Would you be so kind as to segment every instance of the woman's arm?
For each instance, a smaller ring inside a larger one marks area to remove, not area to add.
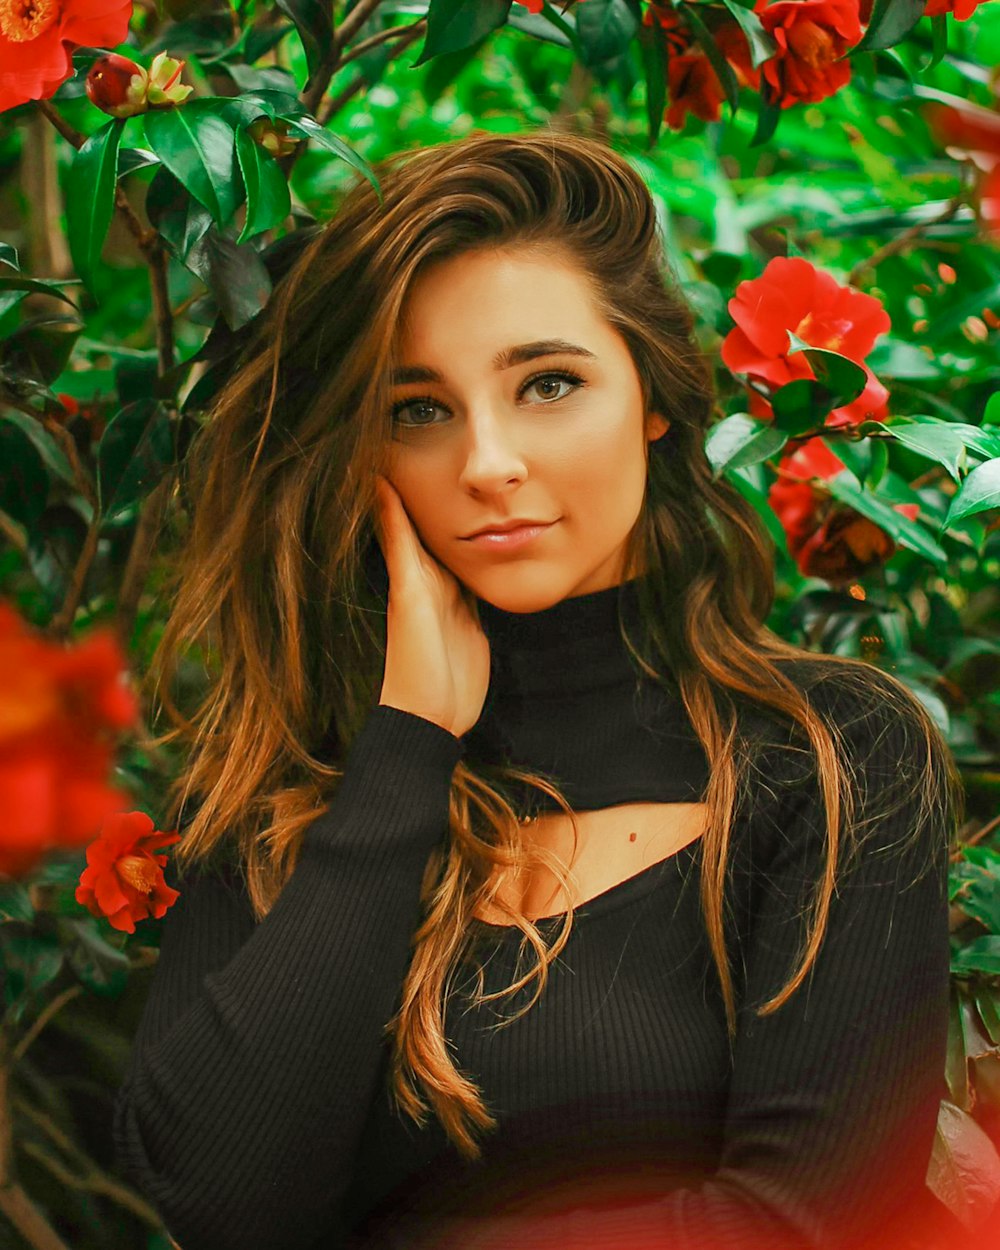
[[[116,1109],[115,1136],[120,1165],[148,1195],[182,1250],[301,1250],[325,1235],[333,1247],[339,1203],[375,1088],[383,1049],[383,1028],[395,1010],[419,914],[420,883],[429,853],[447,832],[450,781],[463,741],[433,722],[382,703],[373,708],[349,752],[343,777],[330,806],[305,833],[297,866],[269,915],[256,925],[243,891],[220,875],[196,874],[164,921],[160,958]]]

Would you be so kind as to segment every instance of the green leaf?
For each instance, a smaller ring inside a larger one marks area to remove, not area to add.
[[[7,243],[0,243],[0,261],[16,270],[20,270],[17,251],[15,247]]]
[[[374,171],[365,159],[357,153],[342,140],[307,114],[288,120],[289,133],[301,135],[315,141],[362,173],[372,185],[381,204],[383,200],[381,189]]]
[[[265,264],[251,242],[240,244],[211,227],[189,255],[189,266],[202,277],[230,329],[237,330],[255,317],[267,303],[272,289],[271,279]]]
[[[981,1020],[991,1041],[995,1044],[1000,1045],[1000,999],[993,988],[985,986],[978,986],[974,992],[974,996]]]
[[[0,922],[10,920],[21,921],[31,923],[34,918],[34,910],[27,889],[17,881],[6,879],[0,879]]]
[[[952,498],[948,510],[942,529],[946,529],[961,520],[976,513],[1000,506],[1000,458],[994,458],[975,467],[965,478],[961,486]]]
[[[12,408],[4,410],[2,419],[16,426],[30,439],[49,472],[55,475],[68,484],[75,486],[76,480],[71,466],[64,452],[55,439],[41,423],[27,414]]]
[[[922,17],[927,0],[875,0],[867,28],[860,42],[851,48],[848,55],[853,56],[863,51],[887,49],[899,45]]]
[[[920,455],[943,465],[958,483],[961,479],[961,474],[968,466],[965,438],[962,431],[973,427],[960,427],[956,424],[940,421],[895,421],[885,425],[885,429],[900,443]]]
[[[247,194],[246,221],[236,242],[242,243],[247,239],[277,226],[288,216],[291,207],[289,187],[281,167],[262,148],[246,130],[239,130],[236,139],[236,150]]]
[[[657,20],[648,26],[644,25],[639,28],[639,39],[646,83],[646,105],[648,125],[648,147],[654,147],[661,132],[667,97],[668,58],[666,32]]]
[[[0,509],[31,531],[45,507],[48,493],[48,477],[41,457],[31,439],[19,428],[0,418],[0,465],[4,466],[0,478]]]
[[[952,900],[969,916],[978,920],[993,934],[1000,935],[1000,877],[988,869],[970,862],[960,862],[954,869],[954,875],[957,881],[958,888]]]
[[[866,363],[878,377],[913,379],[938,379],[947,373],[933,356],[928,356],[918,345],[902,340],[883,336],[866,358]]]
[[[220,107],[212,100],[201,100],[172,109],[153,111],[142,115],[147,140],[162,162],[181,183],[211,214],[215,222],[222,228],[232,216],[237,202],[239,179],[234,159],[235,137],[233,129],[220,114]]]
[[[106,519],[115,517],[150,491],[173,460],[174,452],[170,424],[165,410],[159,400],[147,399],[124,406],[106,426],[97,449],[99,508]]]
[[[2,960],[4,991],[4,1002],[15,1022],[19,1022],[30,1003],[39,999],[42,992],[59,974],[63,967],[64,955],[53,935],[43,933],[17,922],[0,925],[0,953]]]
[[[291,18],[300,37],[306,57],[309,79],[306,84],[306,89],[329,52],[333,42],[332,0],[276,0],[277,6]]]
[[[774,416],[774,425],[790,435],[797,435],[821,426],[831,411],[838,406],[837,397],[823,384],[811,379],[801,378],[784,384],[771,394],[770,401]]]
[[[913,551],[943,568],[947,566],[947,553],[922,527],[873,494],[860,488],[849,471],[843,471],[824,483],[832,495],[887,532],[897,544]]]
[[[61,917],[58,923],[69,964],[80,981],[89,990],[100,997],[117,997],[126,987],[129,976],[129,961],[125,953],[107,941],[98,922],[91,917],[79,918]]]
[[[854,360],[834,351],[813,347],[789,330],[790,348],[785,355],[804,354],[812,369],[816,379],[831,391],[838,401],[833,407],[840,407],[852,402],[862,394],[867,384],[867,374],[864,368]]]
[[[953,985],[950,994],[948,1031],[945,1064],[945,1076],[949,1092],[955,1104],[963,1110],[971,1109],[972,1097],[969,1081],[968,1060],[965,1049],[965,1036],[962,1024],[961,995],[959,989]]]
[[[126,119],[112,119],[90,136],[74,156],[67,179],[66,210],[68,243],[75,267],[85,285],[93,294],[95,272],[112,217],[117,183],[118,154]]]
[[[52,297],[63,301],[78,310],[78,305],[66,295],[62,288],[70,284],[76,285],[76,280],[34,279],[23,277],[0,277],[0,291],[15,291],[32,292]]]
[[[928,1187],[969,1231],[982,1230],[984,1221],[995,1207],[1000,1190],[1000,1157],[988,1135],[966,1111],[942,1099],[926,1182]]]
[[[990,935],[977,938],[962,947],[951,956],[951,973],[958,975],[967,975],[971,973],[1000,974],[1000,936]]]
[[[774,56],[777,51],[777,44],[773,37],[764,29],[759,17],[755,11],[740,4],[738,0],[723,0],[724,4],[746,35],[751,55],[751,64],[755,69],[765,61]]]
[[[507,20],[508,25],[537,39],[567,48],[574,48],[579,54],[579,45],[574,24],[569,20],[570,14],[563,16],[551,3],[545,3],[539,13],[531,13],[518,6],[511,8]]]
[[[430,0],[427,16],[427,31],[421,53],[412,66],[416,68],[440,53],[456,52],[477,42],[485,36],[504,25],[513,0]]]
[[[718,478],[727,470],[743,467],[764,461],[781,450],[787,442],[789,435],[769,422],[761,422],[744,413],[736,413],[719,422],[710,429],[705,441],[706,454],[713,467],[714,476]]]
[[[762,76],[760,82],[760,100],[757,121],[750,147],[758,147],[768,142],[774,135],[781,118],[782,108],[769,82]]]
[[[578,6],[576,14],[577,33],[581,48],[582,63],[589,68],[594,68],[613,62],[626,53],[639,25],[634,13],[625,0],[588,0]]]
[[[733,68],[722,54],[713,36],[697,13],[697,5],[688,4],[683,0],[679,0],[675,7],[692,29],[697,41],[710,62],[724,90],[733,115],[737,113],[739,105],[739,87]]]

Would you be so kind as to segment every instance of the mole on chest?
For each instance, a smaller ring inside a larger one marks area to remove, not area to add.
[[[534,920],[565,911],[570,901],[575,908],[636,874],[673,855],[702,835],[707,821],[707,804],[640,802],[575,813],[579,838],[574,846],[574,833],[570,820],[561,812],[543,814],[522,825],[526,842],[551,853],[571,874],[572,897],[568,901],[554,871],[540,864],[503,880],[497,898]],[[479,918],[491,923],[503,923],[506,918],[498,907],[481,912]]]

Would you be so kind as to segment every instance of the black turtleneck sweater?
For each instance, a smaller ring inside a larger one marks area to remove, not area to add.
[[[947,834],[939,826],[910,841],[915,808],[910,786],[866,832],[859,858],[842,876],[814,973],[783,1008],[761,1018],[754,1009],[784,985],[796,962],[807,906],[823,860],[823,811],[815,776],[774,721],[734,819],[727,890],[727,935],[739,1011],[732,1049],[699,901],[700,840],[579,906],[570,938],[539,1001],[514,1024],[489,1027],[524,1005],[526,994],[471,1010],[468,995],[479,962],[490,993],[515,979],[517,931],[475,920],[472,949],[449,997],[445,1034],[459,1068],[475,1081],[499,1124],[476,1163],[464,1163],[432,1115],[423,1129],[394,1112],[388,1095],[386,1023],[398,1006],[428,853],[447,836],[450,781],[457,761],[513,764],[552,776],[576,811],[638,801],[702,801],[708,765],[675,688],[643,676],[618,636],[618,599],[633,630],[639,625],[635,580],[521,616],[480,601],[480,618],[491,645],[491,681],[480,722],[461,739],[409,711],[375,705],[347,754],[344,776],[329,807],[306,831],[298,864],[274,907],[258,925],[235,868],[167,875],[182,895],[163,921],[161,952],[114,1122],[120,1166],[151,1199],[181,1250],[326,1250],[417,1246],[581,1250],[761,1250],[779,1247],[900,1250],[921,1202],[943,1082],[948,1003]],[[822,714],[842,726],[861,790],[884,795],[905,771],[899,718],[814,682],[819,667],[806,660],[783,666]]]

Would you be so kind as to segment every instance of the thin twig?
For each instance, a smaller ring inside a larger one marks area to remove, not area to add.
[[[56,1147],[72,1159],[81,1170],[82,1175],[76,1175],[60,1161],[55,1159],[36,1143],[26,1142],[22,1147],[25,1153],[32,1155],[65,1184],[79,1190],[102,1194],[128,1210],[154,1229],[161,1228],[161,1221],[153,1208],[131,1189],[109,1176],[47,1115],[20,1098],[14,1098],[14,1108],[31,1121],[46,1134]]]
[[[945,209],[937,216],[911,226],[877,250],[869,257],[859,262],[850,272],[847,279],[848,285],[857,286],[861,276],[866,270],[876,268],[887,258],[904,250],[924,233],[929,226],[950,220],[966,202],[967,192],[964,188],[949,201]]]
[[[22,527],[4,512],[0,509],[0,535],[4,538],[22,555],[27,555],[29,547],[27,536]]]
[[[46,633],[56,638],[67,636],[81,601],[87,576],[95,558],[99,542],[101,519],[100,513],[95,510],[87,530],[83,545],[74,568],[64,601],[59,610],[46,627]]]
[[[119,636],[126,645],[131,637],[152,559],[160,534],[167,504],[175,485],[175,474],[170,470],[144,500],[131,545],[118,597],[116,620]]]
[[[963,842],[951,855],[951,862],[957,862],[961,860],[963,851],[967,847],[978,844],[991,834],[1000,824],[1000,814],[992,820],[989,821]]]
[[[14,1048],[12,1052],[12,1061],[15,1063],[19,1061],[36,1038],[50,1021],[64,1005],[83,993],[83,987],[77,983],[66,989],[55,998],[49,1002],[33,1023],[31,1027]]]
[[[97,495],[93,481],[80,460],[75,440],[59,419],[48,412],[40,413],[36,410],[34,414],[48,432],[60,446],[68,461],[72,470],[75,484],[83,497],[94,507],[97,502]]]
[[[335,44],[338,49],[343,48],[364,25],[380,5],[381,0],[360,0],[352,11],[346,15],[335,32],[334,39]]]
[[[364,75],[359,75],[336,96],[326,100],[322,116],[317,115],[317,120],[324,125],[334,116],[356,95],[369,85]],[[421,33],[421,27],[427,24],[423,21],[406,28],[407,34],[394,45],[389,54],[390,62],[400,56]]]
[[[426,31],[427,21],[424,17],[417,21],[408,25],[388,28],[374,35],[352,47],[349,53],[341,58],[338,68],[343,68],[343,66],[357,59],[381,44],[395,38],[407,37],[407,43],[412,42],[413,38]]]

